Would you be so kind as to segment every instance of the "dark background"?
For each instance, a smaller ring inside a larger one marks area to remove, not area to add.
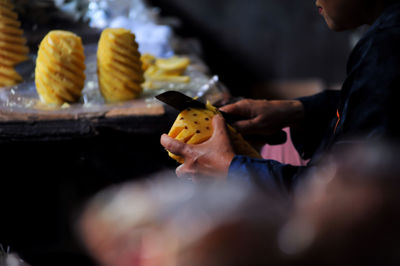
[[[219,75],[222,81],[227,84],[232,93],[237,96],[252,96],[252,91],[268,81],[275,80],[290,80],[319,79],[328,86],[339,84],[343,81],[345,74],[346,61],[350,51],[350,33],[336,33],[329,30],[316,8],[314,1],[308,0],[201,0],[148,0],[149,4],[160,7],[162,16],[175,16],[181,19],[182,23],[176,29],[179,36],[199,38],[203,47],[204,53],[203,57],[213,73]]]

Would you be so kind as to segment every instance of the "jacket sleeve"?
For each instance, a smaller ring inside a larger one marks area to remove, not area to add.
[[[244,181],[262,188],[267,191],[274,192],[279,191],[285,193],[289,193],[297,185],[307,168],[285,164],[272,160],[256,159],[244,156],[236,155],[232,161],[229,170],[228,179],[238,181]],[[325,91],[316,95],[298,99],[303,103],[305,111],[305,121],[303,125],[304,129],[300,132],[295,132],[293,129],[291,133],[293,143],[303,158],[309,158],[314,152],[320,144],[325,134],[329,124],[332,122],[339,100],[339,91]]]
[[[305,114],[305,118],[301,130],[291,129],[291,136],[293,144],[303,159],[309,159],[321,143],[336,116],[336,111],[338,107],[340,99],[340,91],[328,90],[312,96],[299,98],[303,105]]]
[[[272,192],[276,192],[289,193],[297,183],[299,181],[299,177],[306,168],[285,164],[272,160],[267,160],[251,158],[246,156],[236,155],[232,161],[229,170],[228,179],[241,182],[245,182],[262,188],[265,190]]]

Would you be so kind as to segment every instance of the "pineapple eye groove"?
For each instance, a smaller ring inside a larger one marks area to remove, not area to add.
[[[194,134],[192,134],[190,135],[184,139],[185,144],[186,143],[190,141],[194,136]]]
[[[183,131],[183,130],[182,126],[181,128],[177,128],[177,130],[172,132],[171,133],[170,137],[175,138]]]
[[[205,118],[206,121],[210,121],[209,120],[208,116],[207,118]]]

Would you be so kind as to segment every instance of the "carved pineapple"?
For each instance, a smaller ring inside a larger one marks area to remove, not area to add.
[[[141,84],[144,80],[143,76],[142,63],[140,59],[140,54],[138,50],[138,45],[135,40],[135,35],[128,30],[124,29],[110,29],[112,28],[103,30],[99,41],[97,54],[98,66],[98,75],[100,90],[103,96],[107,102],[116,102],[129,100],[137,98],[142,92]]]
[[[171,137],[188,144],[199,144],[208,140],[212,136],[213,132],[212,122],[213,116],[218,113],[217,109],[211,105],[207,103],[207,109],[199,109],[189,108],[181,112],[178,116],[168,134]],[[234,150],[238,154],[245,155],[256,158],[261,158],[260,154],[246,141],[243,138],[235,129],[228,125],[228,130]],[[180,163],[184,163],[184,159],[168,151],[169,156]]]
[[[73,33],[66,31],[56,30],[48,33],[42,41],[39,47],[38,55],[36,63],[35,76],[35,80],[37,91],[42,101],[46,103],[60,105],[66,102],[75,102],[79,100],[84,85],[85,77],[84,71],[85,67],[84,60],[85,62],[84,49],[82,43],[81,38]]]
[[[0,0],[0,87],[14,85],[22,81],[22,77],[16,72],[14,66],[28,59],[29,48],[26,45],[26,40],[23,36],[23,30],[20,28],[21,24],[18,19],[18,15],[13,11],[14,7],[10,0]]]

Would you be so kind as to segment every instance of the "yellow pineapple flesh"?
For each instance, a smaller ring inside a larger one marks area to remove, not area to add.
[[[22,81],[22,77],[15,71],[15,65],[16,65],[28,59],[29,48],[26,45],[26,40],[23,36],[23,30],[20,28],[21,24],[18,19],[18,14],[12,10],[15,8],[10,0],[0,0],[0,87],[7,86],[11,86],[19,83]]]
[[[84,86],[85,76],[85,63],[84,49],[80,37],[71,32],[59,30],[55,30],[48,33],[42,41],[39,47],[38,55],[36,63],[35,78],[36,88],[41,100],[45,103],[50,104],[62,105],[67,102],[70,103],[79,101]]]
[[[143,74],[142,63],[140,59],[140,54],[138,50],[138,45],[135,40],[135,35],[128,30],[124,29],[119,29],[112,28],[103,30],[99,41],[97,54],[98,72],[99,85],[101,93],[107,102],[116,102],[130,100],[139,97],[143,90],[140,84],[144,81]]]
[[[191,62],[189,58],[184,56],[173,56],[169,58],[158,58],[150,54],[144,54],[141,56],[142,66],[144,73],[145,81],[142,85],[143,88],[148,89],[158,89],[165,85],[161,84],[164,82],[173,83],[189,83],[191,79],[190,76],[183,75]]]
[[[169,136],[186,144],[199,144],[205,142],[211,137],[213,133],[212,120],[215,115],[219,113],[215,107],[208,103],[207,105],[207,109],[203,109],[189,108],[181,112],[178,116],[168,134]],[[246,141],[243,138],[235,129],[228,125],[228,131],[234,149],[237,154],[245,155],[256,158],[261,158],[260,154]],[[180,163],[184,163],[184,159],[180,156],[174,154],[168,151],[169,156]]]

